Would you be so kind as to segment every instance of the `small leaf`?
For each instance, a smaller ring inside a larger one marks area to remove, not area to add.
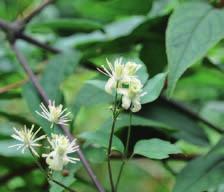
[[[152,78],[153,79],[148,80],[144,88],[144,92],[146,92],[146,96],[145,94],[141,99],[141,103],[143,104],[147,103],[152,102],[158,98],[164,86],[166,75],[166,73],[161,73],[157,75]]]
[[[223,27],[224,23],[224,9],[216,9],[210,5],[205,3],[199,2],[191,2],[182,5],[176,9],[172,15],[169,20],[168,27],[166,33],[166,47],[168,58],[168,94],[171,95],[179,78],[186,70],[189,67],[197,61],[204,57],[207,52],[211,48],[217,43],[224,37],[224,31]]]
[[[135,147],[134,148],[134,154],[138,154],[152,159],[163,159],[168,158],[170,154],[176,154],[181,153],[180,149],[175,145],[169,142],[158,139],[150,139],[148,140],[142,140],[136,143]]]
[[[78,136],[82,139],[85,139],[87,144],[92,144],[97,145],[101,147],[108,148],[109,140],[110,133],[108,133],[104,131],[98,131],[94,132],[85,132]],[[113,137],[112,149],[121,152],[123,152],[124,148],[123,144],[118,137],[114,136]]]

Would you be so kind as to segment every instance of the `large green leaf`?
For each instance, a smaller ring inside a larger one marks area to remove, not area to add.
[[[202,157],[200,157],[190,162],[181,172],[177,177],[176,185],[175,186],[173,190],[173,192],[199,192],[206,191],[210,188],[217,187],[224,182],[223,172],[224,166],[224,152],[223,147],[224,143],[224,139],[221,139],[220,141],[209,153]]]
[[[171,95],[175,87],[177,81],[184,72],[189,67],[204,56],[211,47],[212,47],[224,37],[224,30],[222,26],[224,25],[224,10],[220,9],[216,9],[208,4],[199,2],[192,2],[190,3],[184,4],[175,10],[175,11],[169,20],[169,22],[166,34],[166,46],[168,58],[169,68],[168,81],[168,94]]]
[[[154,139],[145,140],[141,140],[137,142],[134,148],[134,154],[138,154],[149,158],[152,159],[163,159],[168,158],[170,154],[176,154],[181,153],[180,149],[175,145],[169,142],[154,138]]]
[[[100,130],[101,131],[91,132],[84,132],[78,136],[82,139],[85,139],[87,144],[92,144],[96,145],[100,147],[108,148],[109,140],[110,135],[109,132],[104,131]],[[120,152],[123,152],[124,148],[123,144],[118,137],[114,136],[113,137],[112,149],[115,150],[116,150]]]
[[[143,104],[147,103],[152,102],[158,98],[159,97],[162,90],[164,86],[166,75],[166,73],[161,73],[155,76],[151,79],[149,79],[144,87],[143,91],[147,93],[141,98],[141,103]]]

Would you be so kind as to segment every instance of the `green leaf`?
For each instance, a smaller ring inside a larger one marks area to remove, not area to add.
[[[72,109],[73,115],[75,118],[81,108],[82,107],[95,105],[103,103],[109,103],[111,102],[113,98],[108,94],[105,92],[104,87],[105,81],[97,80],[91,80],[93,81],[88,81],[81,89],[77,95],[76,95],[74,100],[72,104]]]
[[[173,1],[167,0],[155,0],[157,1],[153,1],[153,3],[152,8],[148,14],[149,17],[152,18],[162,16],[167,14],[173,10],[179,3],[179,1],[177,0],[171,0]]]
[[[0,137],[10,137],[10,136],[13,132],[13,126],[16,126],[12,123],[8,122],[9,123],[1,123],[0,126]]]
[[[166,77],[166,73],[161,73],[155,76],[151,79],[147,81],[146,85],[144,87],[144,92],[146,92],[146,96],[145,94],[141,99],[141,103],[143,104],[147,103],[152,102],[158,98],[159,97],[162,90],[163,89]]]
[[[80,19],[68,18],[60,18],[56,19],[48,21],[43,21],[40,23],[36,23],[31,25],[31,30],[44,29],[46,29],[56,31],[62,31],[69,30],[70,32],[74,31],[85,32],[90,32],[94,30],[97,30],[102,28],[102,26],[99,22],[93,21],[95,20],[84,19],[78,18]]]
[[[76,11],[77,9],[81,14],[88,18],[92,18],[104,21],[108,21],[117,19],[125,16],[142,15],[147,13],[150,9],[152,4],[152,0],[141,0],[137,2],[137,1],[124,0],[108,1],[88,0],[76,0],[78,1],[74,1],[74,6]]]
[[[109,132],[101,131],[98,131],[94,132],[84,132],[79,135],[79,136],[81,139],[85,139],[87,144],[92,144],[97,145],[101,147],[108,148],[110,134]],[[113,137],[112,149],[118,151],[122,153],[124,149],[123,143],[122,143],[118,137],[114,136]]]
[[[210,188],[217,187],[224,182],[223,174],[224,164],[224,152],[223,147],[224,143],[224,139],[222,138],[214,148],[207,154],[194,160],[193,160],[189,163],[187,165],[181,172],[177,177],[176,185],[174,187],[173,192],[197,192],[206,191]]]
[[[134,148],[134,154],[138,154],[152,159],[163,159],[168,158],[170,154],[176,154],[181,153],[180,149],[175,145],[169,142],[158,139],[151,139],[147,140],[142,140],[137,142]]]
[[[184,4],[176,9],[169,20],[169,22],[166,34],[166,46],[168,58],[168,71],[169,69],[168,78],[168,95],[171,95],[179,78],[185,71],[189,67],[204,56],[208,51],[212,47],[221,40],[224,36],[224,31],[223,27],[224,23],[224,9],[215,9],[210,5],[205,3],[199,2],[192,2],[190,3]]]
[[[18,144],[19,142],[15,140],[11,139],[10,140],[6,140],[0,141],[0,155],[8,157],[31,157],[28,151],[26,151],[23,155],[21,151],[22,150],[17,150],[16,147],[10,148],[8,147],[10,146]]]

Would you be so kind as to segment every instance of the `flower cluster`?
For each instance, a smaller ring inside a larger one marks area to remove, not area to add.
[[[114,91],[122,96],[122,106],[125,110],[129,109],[133,112],[138,112],[141,108],[141,97],[146,94],[143,90],[143,86],[141,82],[138,78],[136,74],[136,72],[140,69],[141,65],[134,62],[131,62],[123,63],[121,58],[115,60],[114,64],[113,64],[107,60],[108,68],[106,68],[103,64],[101,69],[98,68],[99,71],[109,77],[109,78],[105,86],[105,91],[111,95]]]
[[[60,134],[56,134],[52,133],[50,138],[46,135],[42,135],[38,137],[37,136],[41,128],[34,132],[34,125],[29,129],[25,125],[21,130],[14,128],[15,133],[10,136],[19,141],[20,143],[10,146],[10,147],[17,147],[17,150],[22,150],[23,154],[27,148],[30,152],[34,156],[40,157],[35,148],[42,146],[38,142],[43,139],[47,138],[49,145],[44,148],[50,148],[50,152],[48,154],[44,154],[41,156],[46,158],[46,162],[51,170],[59,171],[63,170],[63,167],[69,163],[75,163],[80,160],[67,155],[78,151],[79,147],[76,143],[75,139],[71,141],[65,136]],[[43,103],[41,103],[40,107],[42,110],[42,112],[37,112],[40,116],[46,119],[51,123],[51,128],[55,124],[61,124],[66,125],[69,120],[68,118],[69,112],[65,113],[67,109],[63,109],[63,105],[55,106],[54,100],[53,102],[49,101],[48,107],[45,107]]]

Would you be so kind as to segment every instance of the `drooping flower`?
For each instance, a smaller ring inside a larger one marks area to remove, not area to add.
[[[33,124],[31,127],[31,129],[28,129],[25,124],[24,127],[20,130],[13,128],[15,132],[16,133],[11,135],[12,137],[20,142],[19,144],[14,144],[16,145],[9,146],[9,148],[13,147],[17,147],[17,150],[22,150],[22,153],[24,153],[26,149],[30,149],[33,154],[37,156],[39,156],[35,149],[33,148],[38,147],[42,146],[40,145],[42,144],[36,143],[39,141],[47,137],[45,136],[47,135],[43,135],[39,137],[35,138],[37,134],[40,130],[42,128],[40,128],[35,132],[33,132],[34,126]]]
[[[67,165],[69,162],[74,163],[75,163],[80,160],[69,156],[67,155],[75,152],[78,151],[79,147],[76,143],[76,142],[75,138],[74,140],[70,142],[68,138],[66,136],[62,135],[52,134],[51,138],[48,138],[48,140],[53,150],[48,154],[43,154],[43,157],[46,157],[46,162],[49,166],[50,169],[57,171],[61,171],[63,168],[63,166]]]
[[[61,104],[57,106],[55,105],[55,101],[51,102],[53,101],[49,100],[49,104],[47,109],[43,103],[40,104],[41,112],[36,111],[36,113],[50,122],[51,122],[51,129],[55,123],[56,124],[67,125],[67,123],[71,120],[67,117],[70,115],[70,112],[66,112],[67,110],[67,108],[64,108],[63,110],[63,105],[61,105]]]
[[[129,109],[133,112],[138,112],[141,108],[141,97],[145,95],[146,93],[147,92],[143,92],[143,86],[140,80],[136,78],[132,78],[129,82],[127,88],[120,89],[120,93],[122,94],[122,107],[127,110],[127,109],[131,108]]]

